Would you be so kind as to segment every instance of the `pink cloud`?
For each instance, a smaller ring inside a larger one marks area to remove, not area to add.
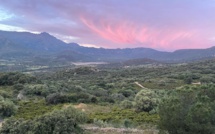
[[[100,18],[100,21],[94,22],[91,18],[91,17],[86,18],[88,17],[81,16],[80,18],[83,23],[84,24],[90,29],[92,33],[99,37],[111,42],[113,42],[113,45],[109,44],[105,47],[117,47],[114,45],[118,44],[118,47],[122,46],[126,44],[135,45],[129,47],[137,47],[138,45],[143,47],[162,48],[166,48],[169,50],[173,50],[177,47],[178,48],[191,48],[192,46],[187,44],[194,43],[195,42],[197,34],[193,31],[189,30],[185,30],[173,28],[172,29],[168,28],[158,28],[147,26],[143,24],[134,23],[127,20],[119,20],[121,21],[111,19],[110,18],[111,22],[107,19]],[[176,42],[178,41],[184,43],[180,45]]]

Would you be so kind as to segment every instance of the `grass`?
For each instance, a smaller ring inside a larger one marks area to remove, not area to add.
[[[79,103],[81,104],[74,105],[74,107],[86,113],[86,114],[101,113],[106,113],[111,112],[112,108],[114,107],[110,105],[103,106],[94,104],[89,104]]]
[[[52,111],[55,109],[61,109],[63,105],[62,104],[54,105],[47,105],[44,100],[39,100],[41,101],[36,101],[32,102],[34,101],[24,102],[19,102],[19,106],[18,111],[15,115],[14,117],[17,118],[32,119],[36,117]]]
[[[70,106],[74,106],[75,108],[80,110],[84,112],[89,115],[94,113],[97,112],[102,113],[106,113],[110,112],[112,107],[110,106],[102,106],[94,104],[86,104],[82,103],[78,104],[72,104],[68,103],[53,105],[47,105],[45,101],[43,100],[37,100],[32,101],[20,101],[18,104],[19,106],[17,114],[15,114],[15,118],[33,119],[34,117],[39,116],[52,111],[55,109],[59,109],[64,108]]]
[[[159,120],[159,118],[158,114],[150,114],[146,112],[135,112],[134,110],[130,109],[121,109],[115,108],[111,110],[111,112],[102,113],[100,112],[96,112],[89,114],[89,118],[91,122],[92,121],[95,119],[102,120],[102,121],[118,123],[123,121],[123,120],[127,119],[134,123],[140,124],[145,123],[157,124]]]

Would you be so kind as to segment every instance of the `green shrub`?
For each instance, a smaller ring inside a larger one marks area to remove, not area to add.
[[[119,93],[121,93],[126,97],[132,96],[134,93],[135,92],[130,89],[126,89],[128,90],[120,90]]]
[[[4,122],[0,131],[1,134],[6,134],[11,133],[22,134],[26,133],[27,134],[70,134],[72,133],[75,134],[79,134],[83,133],[83,131],[78,124],[83,123],[86,121],[86,116],[81,112],[71,107],[67,108],[62,110],[56,110],[50,113],[48,113],[39,117],[38,117],[33,120],[14,119],[14,118],[9,119]]]
[[[0,117],[10,117],[12,115],[16,113],[17,109],[16,105],[11,101],[8,99],[4,99],[4,98],[0,96]]]
[[[40,96],[45,97],[53,92],[50,90],[53,90],[49,88],[45,85],[39,84],[35,85],[26,85],[23,90],[24,94],[31,97],[34,96]]]
[[[26,102],[20,102],[18,103],[19,107],[17,113],[14,115],[16,119],[20,118],[29,119],[34,119],[36,117],[40,116],[44,114],[52,111],[56,109],[60,109],[62,108],[62,104],[54,105],[47,105],[45,101],[44,100],[38,101],[30,102],[32,101]]]
[[[200,82],[203,83],[214,83],[215,81],[215,79],[213,77],[207,76],[202,76],[204,77],[200,78]]]
[[[91,102],[93,103],[97,103],[98,101],[98,99],[94,96],[93,95],[90,99]]]
[[[141,90],[140,93],[139,91],[135,97],[134,102],[135,100],[135,109],[138,111],[143,111],[148,112],[152,110],[158,105],[158,101],[155,93],[153,93],[155,92],[148,89],[143,89],[145,90]]]
[[[110,125],[106,122],[102,120],[94,119],[93,122],[93,124],[99,127],[109,127]]]
[[[82,93],[84,92],[76,94],[77,98],[78,98],[78,102],[81,103],[88,103],[92,101],[89,99],[91,99],[89,94],[87,93]]]
[[[66,94],[58,93],[54,93],[49,95],[46,97],[46,102],[49,104],[56,104],[68,102],[68,98]]]
[[[163,130],[167,130],[169,134],[214,134],[215,130],[215,85],[206,85],[208,86],[203,86],[196,88],[195,86],[194,88],[190,87],[185,87],[181,89],[179,89],[172,93],[170,97],[166,98],[164,98],[159,107],[160,123],[160,128]]]
[[[91,123],[94,119],[101,120],[107,122],[113,122],[118,120],[119,121],[124,121],[126,119],[133,122],[134,123],[140,123],[138,124],[144,123],[148,123],[157,124],[159,120],[159,118],[158,114],[150,114],[146,112],[135,112],[134,110],[128,109],[113,109],[111,112],[107,113],[91,113],[89,116],[90,121]]]
[[[111,95],[111,97],[112,99],[117,101],[121,101],[125,99],[125,96],[123,94],[119,93],[115,93]]]
[[[36,77],[35,77],[28,75],[23,74],[18,72],[11,72],[7,73],[1,73],[0,76],[0,85],[12,85],[20,83],[22,84],[26,83],[30,83],[35,82],[37,81]]]
[[[121,102],[120,105],[121,107],[125,109],[129,109],[133,107],[133,105],[132,101],[126,100],[125,100]]]
[[[0,90],[0,96],[2,96],[4,98],[11,98],[12,96],[10,92],[2,90]]]
[[[124,127],[129,128],[131,128],[133,123],[131,120],[127,119],[126,118],[123,122]]]
[[[100,98],[100,102],[106,102],[111,103],[115,103],[114,99],[109,96],[105,96]]]
[[[16,83],[13,87],[13,89],[19,91],[23,89],[24,89],[24,85],[19,83],[17,85]]]

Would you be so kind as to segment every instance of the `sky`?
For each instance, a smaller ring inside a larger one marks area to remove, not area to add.
[[[35,33],[46,32],[66,42],[75,42],[81,45],[86,46],[109,48],[130,48],[143,47],[166,51],[173,51],[179,49],[190,49],[207,48],[215,45],[215,0],[0,0],[0,30],[11,31],[26,31]]]

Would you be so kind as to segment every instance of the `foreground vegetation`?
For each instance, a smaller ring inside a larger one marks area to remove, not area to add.
[[[148,130],[152,130],[156,133],[183,134],[214,134],[215,130],[215,70],[215,64],[214,60],[208,60],[186,64],[174,64],[138,66],[123,68],[91,67],[85,67],[69,68],[51,72],[43,73],[26,74],[19,72],[5,72],[0,73],[0,119],[4,121],[0,130],[1,134],[21,134],[25,133],[38,134],[42,133],[47,134],[68,133],[99,133],[99,130],[95,131],[86,126],[96,127],[100,128],[104,127],[137,129],[139,133]]]

